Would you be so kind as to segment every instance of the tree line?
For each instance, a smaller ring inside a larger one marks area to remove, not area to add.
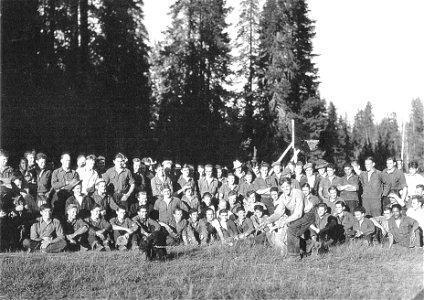
[[[266,0],[262,7],[259,0],[241,0],[240,14],[236,23],[237,38],[230,40],[226,18],[230,10],[224,0],[178,0],[169,9],[172,22],[167,29],[163,40],[150,47],[145,26],[142,0],[30,0],[22,1],[4,0],[2,4],[2,108],[1,112],[2,146],[15,153],[34,148],[57,157],[63,150],[110,155],[121,150],[131,156],[146,155],[196,163],[209,161],[229,163],[236,158],[275,161],[291,140],[291,119],[296,123],[296,146],[305,150],[304,159],[322,157],[339,165],[344,160],[363,157],[370,154],[382,157],[400,153],[401,137],[396,115],[390,115],[377,124],[374,120],[370,103],[356,114],[353,124],[337,113],[335,106],[320,97],[318,71],[313,62],[314,21],[309,18],[306,0]],[[406,157],[412,159],[423,158],[423,106],[420,98],[412,101],[411,121],[407,124]],[[318,150],[308,153],[305,140],[320,139]]]

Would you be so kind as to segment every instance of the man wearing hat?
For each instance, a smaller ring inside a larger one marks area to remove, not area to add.
[[[79,177],[78,173],[70,168],[71,162],[71,157],[69,153],[63,153],[61,156],[61,167],[53,171],[51,181],[52,188],[56,191],[52,199],[53,212],[53,216],[60,219],[64,219],[65,206],[66,200],[71,196],[72,196],[70,184],[72,182],[78,181]]]
[[[131,196],[135,188],[135,182],[131,173],[131,171],[124,167],[125,160],[125,156],[121,153],[116,153],[114,161],[114,167],[110,168],[103,174],[103,178],[105,181],[108,188],[110,187],[111,191],[113,190],[113,198],[117,204],[121,204],[128,208],[129,205],[128,200]]]
[[[318,182],[318,187],[321,181],[322,180],[327,177],[327,172],[326,167],[327,169],[328,164],[325,160],[321,159],[318,159],[315,163],[315,167],[318,172],[317,178]],[[317,191],[318,193],[318,190]]]
[[[243,164],[242,164],[238,159],[233,162],[234,174],[235,175],[237,180],[236,183],[240,185],[241,184],[242,184],[245,174],[245,173],[242,169]]]
[[[77,218],[86,218],[90,216],[90,210],[94,202],[91,198],[86,195],[85,196],[82,192],[82,180],[79,180],[73,179],[69,185],[71,191],[72,191],[73,195],[69,197],[66,201],[66,208],[70,205],[75,205],[77,208]]]

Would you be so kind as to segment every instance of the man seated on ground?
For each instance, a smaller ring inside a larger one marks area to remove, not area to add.
[[[257,204],[254,208],[254,214],[250,218],[252,221],[253,225],[255,229],[255,240],[256,244],[264,244],[266,241],[266,231],[269,231],[269,228],[264,226],[264,222],[266,221],[268,217],[265,213],[263,206]]]
[[[198,211],[194,210],[190,210],[189,213],[189,223],[186,230],[186,235],[188,244],[193,245],[206,245],[209,241],[209,233],[207,229],[207,225],[205,221],[203,219],[199,219]]]
[[[31,227],[30,239],[25,239],[23,242],[23,247],[28,251],[37,250],[41,249],[41,252],[50,253],[57,253],[65,250],[67,245],[64,237],[63,228],[59,220],[52,218],[52,210],[51,206],[47,204],[43,204],[40,208],[41,219],[39,218],[38,222],[34,223]]]
[[[209,193],[207,192],[203,194],[202,199],[200,206],[201,214],[200,212],[201,217],[204,217],[207,209],[213,209],[215,213],[216,209],[216,208],[213,202],[212,201],[212,195]]]
[[[376,235],[379,242],[383,244],[387,239],[388,242],[388,233],[389,229],[388,222],[392,215],[390,206],[386,206],[383,210],[383,216],[379,216],[370,218],[370,219],[374,224],[376,228]]]
[[[255,233],[255,229],[254,227],[251,219],[246,217],[246,212],[244,208],[239,208],[237,211],[237,218],[235,222],[238,233],[235,238],[237,240],[243,240],[254,237],[253,236],[254,231]]]
[[[311,188],[309,184],[307,183],[306,183],[302,185],[302,192],[304,196],[305,207],[304,208],[305,213],[315,209],[316,207],[320,201],[318,197],[313,195],[311,192]]]
[[[217,240],[218,240],[218,235],[217,231],[212,224],[213,224],[214,220],[219,217],[219,215],[215,217],[215,212],[211,209],[207,209],[205,213],[205,217],[203,219],[206,224],[208,233],[209,233],[209,242],[211,243]]]
[[[237,228],[234,222],[228,218],[228,211],[226,210],[221,210],[219,213],[219,217],[212,222],[212,226],[217,230],[217,232],[222,244],[234,245],[233,244],[234,238],[237,236],[238,232]]]
[[[338,196],[338,192],[336,186],[332,186],[328,188],[328,198],[327,198],[322,202],[325,203],[326,203],[330,214],[334,213],[335,209],[335,205],[338,201],[342,201],[345,202]]]
[[[131,220],[139,227],[135,235],[137,239],[139,248],[142,253],[142,257],[146,259],[150,259],[156,255],[160,258],[166,257],[165,239],[165,235],[161,228],[160,224],[156,221],[148,217],[148,211],[147,206],[140,206],[138,209],[138,214]]]
[[[257,202],[257,195],[255,191],[250,191],[248,192],[247,192],[245,200],[243,202],[243,206],[246,213],[246,217],[250,218],[254,213],[254,207],[257,205],[263,206],[264,210],[268,210],[267,209],[266,205],[260,202]]]
[[[15,206],[13,210],[9,214],[10,227],[8,229],[9,233],[12,237],[12,244],[11,250],[20,249],[22,245],[23,240],[30,238],[30,230],[31,226],[34,222],[34,215],[29,211],[24,199],[22,196],[18,196],[14,201]]]
[[[232,219],[230,220],[235,221],[236,217],[236,213],[238,208],[243,206],[238,202],[237,195],[238,197],[237,192],[233,191],[230,191],[228,195],[229,211],[228,209],[229,219]]]
[[[121,251],[129,250],[128,249],[130,246],[132,250],[138,250],[137,239],[134,234],[138,228],[137,224],[130,219],[131,218],[126,217],[126,206],[118,205],[117,213],[117,217],[111,219],[110,222],[112,226],[114,239],[116,247]]]
[[[351,235],[352,233],[353,228],[353,224],[355,220],[354,216],[349,212],[346,211],[346,205],[344,201],[337,201],[335,205],[335,211],[333,214],[337,219],[338,224],[343,227],[343,233],[340,237],[339,243],[340,242],[344,242],[347,235]]]
[[[235,192],[237,196],[239,188],[239,185],[236,184],[236,179],[234,174],[233,173],[229,173],[227,176],[227,181],[220,187],[219,192],[219,198],[222,199],[229,201],[228,200],[228,196],[231,191]]]
[[[353,226],[353,233],[350,235],[351,239],[358,240],[362,240],[366,241],[368,245],[372,245],[372,242],[374,237],[375,231],[375,227],[373,222],[369,219],[365,217],[366,211],[364,207],[358,207],[354,209],[354,216],[356,220],[354,221]]]
[[[411,207],[406,211],[406,215],[412,218],[418,222],[421,229],[421,231],[424,227],[424,209],[422,208],[422,204],[424,200],[423,197],[414,195],[415,196],[412,196],[410,201],[411,205]]]
[[[154,209],[158,214],[158,220],[163,223],[168,224],[170,223],[172,219],[172,215],[176,208],[181,208],[182,204],[180,199],[172,196],[172,191],[171,187],[167,185],[163,185],[162,188],[162,192],[161,190],[162,197],[156,200],[154,204]]]
[[[184,194],[181,200],[184,205],[183,205],[187,210],[186,212],[188,216],[188,211],[193,210],[195,210],[199,212],[200,213],[201,212],[200,203],[200,202],[197,195],[194,192],[192,187],[190,186],[189,186],[185,189]]]
[[[337,218],[333,216],[327,212],[328,206],[324,203],[319,203],[316,209],[315,220],[314,224],[310,225],[311,235],[311,239],[312,240],[308,241],[307,253],[311,253],[312,249],[316,249],[317,254],[321,251],[327,250],[329,246],[333,244],[340,239],[339,236],[344,233],[338,228]]]
[[[92,215],[84,220],[89,226],[88,237],[88,241],[90,246],[92,250],[103,251],[110,251],[111,238],[112,228],[111,224],[103,218],[100,218],[101,206],[95,203],[92,207],[90,213]]]
[[[189,222],[185,219],[183,219],[183,210],[179,208],[175,208],[173,214],[172,218],[169,224],[159,221],[159,224],[165,228],[167,233],[166,236],[166,246],[177,246],[183,243],[187,246],[188,242],[186,236],[186,230]]]
[[[86,218],[90,216],[90,210],[92,206],[94,203],[92,199],[86,195],[82,193],[82,181],[80,180],[72,180],[70,184],[69,185],[73,195],[69,197],[66,201],[66,206],[64,207],[67,207],[72,204],[74,204],[77,208],[77,217],[80,218]]]
[[[144,206],[146,206],[148,212],[148,216],[153,209],[153,205],[148,203],[147,191],[138,191],[136,195],[137,202],[130,205],[129,216],[130,218],[135,217],[138,213],[138,211],[139,207]]]
[[[63,222],[63,228],[65,236],[68,246],[68,250],[75,251],[80,250],[84,250],[84,251],[89,249],[88,238],[87,240],[88,234],[87,234],[89,227],[83,220],[77,217],[78,208],[76,204],[71,204],[67,206],[66,216],[66,221]]]
[[[223,199],[219,200],[217,209],[215,215],[217,217],[219,217],[219,211],[222,209],[228,209],[229,205],[227,201]]]
[[[418,230],[419,225],[417,221],[407,216],[402,216],[402,207],[398,204],[394,204],[392,207],[392,217],[388,220],[389,230],[389,246],[390,248],[393,244],[397,244],[404,247],[408,247],[412,248],[415,247],[417,238],[416,237]]]

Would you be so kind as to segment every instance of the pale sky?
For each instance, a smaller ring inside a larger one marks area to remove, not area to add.
[[[379,120],[395,110],[399,117],[408,118],[412,99],[419,97],[424,101],[424,0],[406,0],[402,1],[386,0],[309,0],[310,18],[316,21],[315,28],[316,37],[313,41],[314,53],[320,55],[315,60],[319,71],[320,83],[319,89],[321,96],[328,102],[332,101],[336,105],[339,114],[347,114],[351,121],[358,110],[364,108],[368,100],[372,103],[375,117]],[[169,26],[171,19],[168,15],[169,7],[175,0],[145,0],[145,22],[151,42],[163,39],[161,32]],[[228,18],[228,23],[236,24],[238,0],[227,0],[227,5],[236,8]],[[230,29],[230,36],[234,37],[234,31]]]

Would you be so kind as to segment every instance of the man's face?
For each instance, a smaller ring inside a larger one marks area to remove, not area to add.
[[[390,159],[386,161],[386,166],[388,170],[392,170],[393,169],[395,165],[394,166],[394,161]]]
[[[82,157],[79,158],[77,162],[77,166],[80,167],[80,168],[85,166],[86,164],[86,158],[82,156]]]
[[[228,183],[231,185],[234,185],[235,181],[235,177],[233,176],[228,176],[227,181],[228,179]]]
[[[302,172],[302,166],[300,165],[296,165],[295,170],[295,174],[300,175]]]
[[[20,162],[20,168],[23,170],[27,170],[27,161],[24,159],[23,158]]]
[[[281,166],[279,165],[274,165],[273,168],[274,173],[276,174],[280,174],[281,172]]]
[[[106,186],[105,182],[101,182],[97,184],[97,189],[99,194],[104,194],[106,191]]]
[[[22,183],[23,183],[21,179],[19,178],[17,178],[13,181],[16,186],[20,189],[22,188]]]
[[[418,199],[414,198],[411,201],[411,207],[415,210],[420,209],[421,207],[421,203]]]
[[[70,210],[69,208],[67,212],[68,214],[68,220],[71,221],[75,220],[77,215],[77,209],[75,208],[70,208]]]
[[[113,160],[115,168],[119,169],[123,168],[124,164],[124,160],[122,158],[119,157],[115,158],[114,162]]]
[[[305,170],[306,175],[309,177],[313,175],[313,169],[309,167]]]
[[[246,215],[245,211],[241,210],[237,213],[237,214],[240,221],[243,221],[245,219]]]
[[[28,162],[28,165],[31,166],[34,164],[35,158],[34,154],[31,153],[27,155],[26,158]]]
[[[156,168],[156,173],[160,176],[164,176],[164,169],[161,165]]]
[[[324,216],[324,215],[326,212],[325,208],[323,207],[318,207],[317,212],[319,216],[320,217]]]
[[[42,170],[45,168],[46,164],[46,160],[42,158],[41,158],[36,161],[36,162],[39,168]]]
[[[139,219],[146,220],[147,218],[147,210],[145,208],[141,208],[140,210],[139,208],[138,215],[141,218]]]
[[[0,167],[5,167],[7,166],[8,158],[8,157],[1,155],[0,158]]]
[[[399,219],[401,217],[401,213],[399,209],[397,207],[393,207],[395,208],[392,208],[392,214],[395,219]]]
[[[206,219],[209,223],[210,222],[214,219],[214,215],[213,211],[209,210],[207,211],[206,212]]]
[[[221,200],[220,202],[219,200],[218,209],[219,210],[228,208],[227,207],[227,202],[225,200]]]
[[[218,169],[216,170],[217,176],[217,178],[222,178],[222,169]]]
[[[51,219],[52,214],[52,210],[48,208],[46,208],[42,211],[40,211],[41,217],[42,215],[43,220],[48,221]]]
[[[403,168],[403,161],[402,160],[398,160],[396,163],[398,169],[402,170]]]
[[[260,170],[261,175],[264,179],[266,177],[269,171],[268,167],[261,167]]]
[[[146,205],[147,203],[147,195],[145,194],[139,193],[137,197],[139,204],[140,205]]]
[[[205,196],[202,201],[204,202],[206,206],[210,206],[211,204],[211,198],[209,196]]]
[[[86,167],[88,170],[92,170],[94,168],[95,164],[95,160],[91,159],[87,159],[86,162]]]
[[[424,190],[420,187],[421,188],[416,188],[416,192],[415,190],[416,195],[423,196],[424,194]]]
[[[166,199],[170,198],[171,194],[171,193],[170,189],[166,188],[162,191],[162,193],[164,198],[168,198]]]
[[[327,168],[327,173],[329,177],[332,177],[334,175],[335,171],[333,168]]]
[[[285,195],[289,195],[291,191],[291,186],[288,182],[284,182],[281,188],[282,188],[282,190]]]
[[[189,168],[186,168],[186,167],[181,170],[181,171],[184,177],[189,177]]]
[[[198,213],[196,212],[192,212],[190,215],[191,221],[194,222],[198,221]]]
[[[197,171],[198,169],[198,173],[202,175],[203,173],[204,175],[204,168],[202,166],[198,166]]]
[[[183,215],[182,211],[178,210],[176,211],[175,211],[173,215],[176,221],[178,222],[182,219],[182,215]]]
[[[193,195],[192,192],[192,188],[187,188],[185,191],[185,195],[189,196],[189,197]]]
[[[326,173],[326,168],[320,168],[319,167],[318,172],[321,176],[324,176]]]
[[[220,214],[220,219],[224,221],[228,220],[228,212],[224,212]]]
[[[67,169],[71,168],[70,167],[71,159],[69,155],[67,154],[63,155],[63,156],[61,160],[62,168]]]
[[[247,183],[251,183],[253,178],[251,174],[246,174],[245,177],[245,179]]]
[[[272,191],[271,190],[270,195],[272,199],[272,200],[276,201],[278,199],[278,195],[279,196],[277,191]]]
[[[73,191],[74,195],[79,196],[81,195],[82,188],[81,184],[76,185],[73,189]]]
[[[211,178],[212,176],[212,171],[213,171],[211,167],[206,167],[205,169],[205,173],[206,177]]]
[[[252,171],[256,174],[260,174],[260,171],[259,166],[254,166],[252,169]]]
[[[335,210],[337,214],[339,214],[343,212],[343,206],[340,204],[336,204],[335,206]]]
[[[235,195],[230,196],[228,198],[228,202],[232,205],[234,205],[236,202],[236,198],[237,196]]]
[[[355,211],[354,214],[355,218],[359,221],[362,221],[365,215],[365,214],[359,211]]]
[[[368,172],[369,171],[373,170],[375,163],[371,160],[365,160],[365,168]]]
[[[261,218],[262,218],[263,214],[263,211],[259,210],[255,210],[254,213],[256,217]]]
[[[133,162],[133,167],[134,173],[136,173],[140,170],[141,164],[141,162],[139,161],[135,161],[137,162]]]
[[[123,220],[125,216],[125,212],[126,214],[125,210],[121,209],[119,209],[116,211],[117,215],[117,216],[119,220]]]
[[[97,165],[99,169],[103,169],[105,166],[105,160],[101,159],[97,161]]]
[[[413,167],[409,168],[409,174],[411,175],[415,175],[417,173],[417,169]]]
[[[310,192],[310,188],[306,186],[302,188],[302,193],[303,193],[305,197],[309,196]]]
[[[345,166],[344,171],[347,176],[350,176],[352,173],[352,168],[350,167],[346,167]]]
[[[248,203],[255,203],[256,201],[256,196],[254,193],[250,195],[247,200],[248,200]]]
[[[383,213],[384,218],[387,220],[391,218],[392,216],[392,214],[390,210],[385,210]]]
[[[331,199],[335,199],[337,196],[337,191],[333,189],[329,191],[329,195]]]
[[[95,220],[99,218],[100,214],[100,209],[101,208],[97,207],[91,210],[91,218]]]

